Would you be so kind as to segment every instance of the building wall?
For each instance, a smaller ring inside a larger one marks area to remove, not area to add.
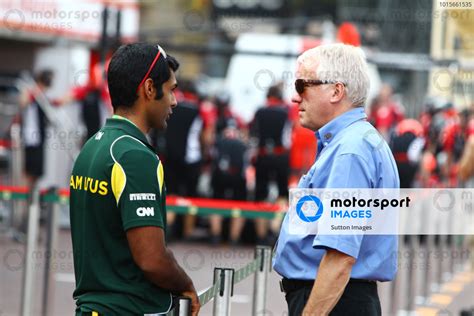
[[[43,45],[37,43],[31,42],[19,41],[8,39],[0,39],[0,47],[3,47],[0,50],[0,75],[16,75],[25,70],[29,70],[33,69],[36,51]]]
[[[208,55],[189,50],[187,51],[170,49],[166,44],[171,44],[181,46],[186,46],[193,45],[202,47],[211,46],[214,42],[210,39],[215,38],[218,27],[215,21],[210,18],[210,1],[190,1],[183,0],[179,1],[168,1],[142,2],[140,8],[140,40],[152,43],[160,43],[167,51],[178,59],[180,64],[179,76],[190,79],[197,79],[200,74],[208,72],[205,66],[209,64]]]
[[[447,67],[437,67],[430,72],[429,91],[431,95],[442,97],[453,102],[454,106],[458,108],[465,108],[474,104],[474,10],[470,9],[460,10],[449,10],[441,8],[438,1],[433,1],[434,10],[433,13],[433,22],[431,40],[431,55],[434,60],[449,60],[451,61]]]

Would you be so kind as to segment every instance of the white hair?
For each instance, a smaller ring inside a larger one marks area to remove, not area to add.
[[[332,44],[322,45],[308,50],[298,57],[297,63],[305,65],[303,67],[311,71],[314,69],[317,79],[323,80],[340,82],[344,84],[346,89],[348,99],[352,102],[353,105],[363,106],[366,100],[369,88],[369,84],[368,67],[366,61],[365,55],[362,49],[351,45],[339,44]],[[308,78],[304,75],[303,79]]]

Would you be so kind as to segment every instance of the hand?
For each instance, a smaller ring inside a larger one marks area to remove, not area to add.
[[[315,311],[313,308],[307,305],[306,305],[302,312],[301,316],[325,316],[329,315],[328,313],[324,313]]]
[[[194,288],[191,290],[182,292],[181,294],[190,298],[191,298],[191,315],[193,316],[197,316],[201,306],[199,300],[198,296]]]

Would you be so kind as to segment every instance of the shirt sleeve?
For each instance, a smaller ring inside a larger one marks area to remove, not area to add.
[[[326,187],[329,188],[372,188],[374,181],[370,175],[371,173],[370,169],[366,161],[360,155],[352,154],[343,154],[336,157],[331,169],[329,178]],[[316,235],[313,241],[313,248],[320,249],[326,249],[331,248],[339,251],[357,259],[362,241],[364,235],[360,234],[355,235]]]
[[[116,160],[112,169],[112,190],[121,214],[123,227],[125,231],[133,227],[148,226],[156,226],[164,228],[164,221],[163,217],[164,211],[161,196],[163,188],[163,168],[161,163],[158,158],[147,152],[139,150],[131,150],[124,153],[120,158]]]

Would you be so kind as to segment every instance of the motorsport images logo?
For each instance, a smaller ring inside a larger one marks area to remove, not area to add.
[[[399,199],[396,194],[385,196],[379,196],[373,192],[362,192],[363,190],[356,189],[344,190],[322,190],[300,189],[292,189],[290,192],[290,233],[301,234],[315,234],[366,233],[371,231],[378,227],[386,227],[385,222],[388,220],[396,224],[396,212],[388,210],[403,207],[409,207],[411,202],[409,196]],[[395,225],[391,230],[397,230]]]
[[[299,199],[296,205],[296,211],[299,218],[305,222],[314,222],[318,220],[322,216],[324,207],[320,199],[313,195],[305,195]],[[314,211],[314,215],[309,215],[309,210]]]
[[[398,189],[394,188],[380,189],[311,189],[295,188],[290,190],[287,220],[289,234],[300,235],[355,235],[359,234],[386,235],[474,235],[474,189],[457,188],[453,189]]]

